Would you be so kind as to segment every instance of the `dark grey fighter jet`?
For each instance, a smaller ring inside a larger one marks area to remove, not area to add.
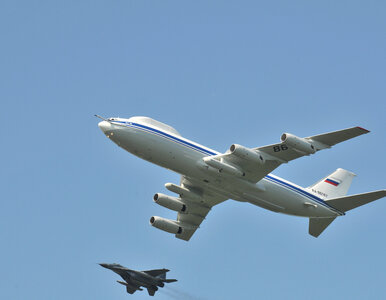
[[[168,269],[159,269],[144,271],[138,271],[129,269],[115,263],[112,264],[102,263],[100,265],[105,268],[109,269],[120,275],[126,282],[116,281],[119,283],[126,286],[127,293],[133,294],[138,290],[142,291],[141,286],[147,288],[149,295],[153,297],[158,288],[159,287],[164,287],[164,283],[168,283],[178,281],[175,279],[166,279],[166,272],[170,272]]]

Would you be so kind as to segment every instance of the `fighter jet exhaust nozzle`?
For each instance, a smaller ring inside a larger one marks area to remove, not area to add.
[[[316,152],[314,145],[307,140],[303,138],[298,137],[292,134],[287,133],[283,133],[281,137],[281,141],[298,152],[306,154],[312,154]]]
[[[154,216],[150,218],[150,223],[152,226],[164,231],[174,234],[178,234],[182,233],[182,227],[175,221],[156,216]]]
[[[230,152],[237,156],[241,158],[249,161],[252,163],[257,163],[261,165],[265,163],[265,160],[262,154],[259,152],[248,148],[237,144],[233,144],[230,148]]]
[[[170,196],[160,193],[156,193],[153,198],[154,202],[171,210],[183,213],[187,213],[187,207],[181,200],[180,202],[180,198]]]

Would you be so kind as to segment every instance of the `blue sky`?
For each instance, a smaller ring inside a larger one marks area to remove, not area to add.
[[[0,299],[148,299],[146,291],[130,297],[116,281],[119,277],[98,266],[98,262],[117,262],[136,269],[171,268],[169,276],[180,280],[156,295],[157,299],[379,299],[385,296],[386,204],[384,199],[353,211],[338,219],[317,239],[308,235],[308,220],[273,213],[248,204],[228,201],[214,208],[190,242],[186,243],[147,224],[151,215],[174,218],[175,214],[153,203],[152,194],[165,191],[165,182],[179,183],[178,175],[132,156],[106,139],[98,128],[93,114],[125,117],[145,115],[172,125],[186,137],[219,151],[224,151],[233,143],[254,147],[277,142],[284,131],[306,136],[359,125],[371,130],[369,134],[339,145],[334,148],[280,167],[273,173],[306,187],[340,167],[358,174],[350,190],[352,194],[385,188],[385,104],[386,36],[385,1],[146,1],[5,1],[0,2],[0,94],[3,125],[0,218]]]

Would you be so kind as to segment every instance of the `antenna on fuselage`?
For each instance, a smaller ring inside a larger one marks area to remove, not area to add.
[[[99,115],[95,114],[94,116],[103,120],[109,122],[109,120],[104,118],[105,117],[103,117]]]

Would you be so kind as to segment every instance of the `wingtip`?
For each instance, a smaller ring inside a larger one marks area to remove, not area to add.
[[[362,127],[358,126],[357,127],[357,128],[365,132],[365,133],[369,133],[370,131]]]

